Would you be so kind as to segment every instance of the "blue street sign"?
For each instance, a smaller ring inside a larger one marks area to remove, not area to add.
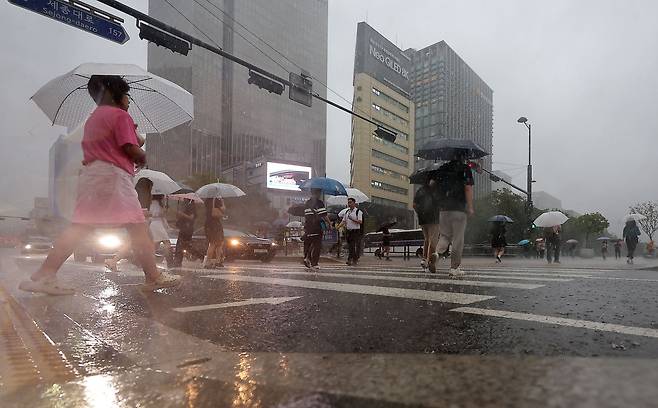
[[[10,3],[53,19],[117,43],[122,44],[129,40],[129,36],[123,27],[120,22],[114,20],[110,17],[102,16],[91,10],[98,10],[90,6],[87,10],[75,4],[87,5],[81,2],[77,1],[73,3],[66,0],[8,0]]]

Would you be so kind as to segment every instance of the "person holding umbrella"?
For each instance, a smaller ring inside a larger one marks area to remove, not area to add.
[[[601,253],[603,260],[606,260],[607,258],[608,246],[608,240],[602,240],[601,245]]]
[[[553,263],[560,264],[561,231],[561,225],[557,225],[550,227],[544,227],[544,239],[547,245],[546,252],[546,259],[549,264]]]
[[[213,197],[204,199],[206,213],[205,224],[205,232],[208,243],[208,248],[204,265],[204,269],[211,269],[219,267],[224,267],[223,263],[224,259],[223,253],[224,239],[223,219],[226,209],[224,202],[222,197]]]
[[[176,225],[179,231],[175,251],[172,267],[181,267],[183,258],[184,251],[193,251],[192,240],[197,213],[195,204],[192,199],[185,199],[182,203],[182,208],[178,206]],[[203,259],[203,255],[199,258]]]
[[[135,122],[127,112],[130,104],[129,84],[119,76],[105,75],[91,75],[87,85],[87,91],[97,106],[86,121],[82,143],[84,165],[79,182],[77,199],[71,225],[57,239],[53,249],[39,269],[26,281],[21,282],[19,286],[21,290],[57,295],[74,294],[74,289],[65,287],[57,282],[56,275],[61,266],[82,240],[98,226],[120,225],[127,229],[140,264],[143,268],[146,280],[141,289],[146,291],[177,286],[180,282],[180,276],[156,269],[154,246],[132,181],[136,166],[143,167],[146,162],[146,155],[140,147],[135,128]]]
[[[501,259],[504,254],[507,243],[506,240],[506,221],[493,221],[491,231],[491,245],[493,250],[496,263],[502,263],[502,259]]]
[[[634,264],[634,253],[638,244],[641,233],[638,227],[635,219],[628,218],[626,222],[625,226],[623,230],[623,237],[626,243],[627,249],[627,264]]]
[[[306,267],[316,271],[319,270],[319,262],[322,245],[322,241],[324,230],[330,228],[330,222],[328,218],[328,214],[323,201],[321,199],[322,189],[318,188],[311,188],[311,198],[305,202],[304,245],[304,258],[303,262]]]

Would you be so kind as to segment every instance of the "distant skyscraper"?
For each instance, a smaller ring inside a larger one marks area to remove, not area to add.
[[[444,40],[420,50],[409,49],[404,52],[412,58],[411,81],[411,98],[416,105],[415,116],[415,129],[416,151],[428,140],[435,138],[449,138],[473,140],[490,153],[492,152],[493,123],[493,91],[459,56]],[[481,197],[491,192],[491,181],[486,175],[476,176],[475,195]],[[491,171],[491,155],[483,160],[484,167]],[[426,161],[416,162],[416,168],[426,165]]]
[[[174,54],[166,49],[148,44],[148,67],[150,71],[173,81],[191,92],[195,98],[195,119],[188,125],[184,125],[160,135],[148,135],[147,148],[151,167],[167,172],[176,179],[203,173],[219,175],[227,169],[254,165],[256,159],[310,166],[314,175],[325,175],[326,105],[315,100],[312,109],[287,99],[287,91],[279,97],[248,83],[248,69],[195,46],[188,56]],[[327,72],[327,31],[328,9],[327,0],[252,0],[248,1],[220,0],[206,3],[178,0],[170,0],[196,27],[192,25],[164,0],[149,0],[150,15],[208,42],[216,44],[226,51],[287,79],[289,72],[300,72],[300,68],[287,61],[241,26],[246,27],[278,51],[314,76],[314,91],[325,97]],[[245,40],[238,33],[270,55],[266,56]]]

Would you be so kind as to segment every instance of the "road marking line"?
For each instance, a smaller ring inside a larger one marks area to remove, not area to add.
[[[496,282],[469,281],[467,280],[427,278],[418,278],[391,276],[351,274],[341,273],[331,273],[321,272],[317,273],[311,272],[292,272],[275,272],[275,274],[296,275],[327,277],[333,277],[359,279],[372,280],[380,280],[404,282],[430,283],[437,284],[447,284],[459,286],[495,287],[501,288],[522,289],[536,289],[545,286],[538,284],[508,283]]]
[[[563,318],[541,315],[515,312],[468,307],[460,307],[450,311],[455,312],[519,320],[564,326],[580,328],[624,334],[658,338],[658,330],[649,328],[636,327],[582,320]]]
[[[588,277],[584,277],[588,279],[611,280],[634,281],[647,282],[658,282],[658,279],[633,278],[613,277],[604,277],[594,276],[590,276]]]
[[[500,279],[523,280],[557,282],[568,282],[574,279],[563,279],[566,278],[577,278],[586,277],[585,275],[557,274],[523,274],[519,272],[499,272],[501,273],[483,272],[478,272],[475,274],[467,273],[467,277],[487,279]],[[363,272],[377,274],[409,275],[426,276],[436,276],[435,274],[425,273],[418,269],[417,272],[407,272],[413,269],[404,269],[406,271],[365,269],[360,267],[349,267],[335,268],[323,267],[322,270],[336,272]],[[241,272],[250,270],[255,271],[279,272],[298,271],[308,271],[308,268],[302,267],[286,267],[282,268],[247,267],[236,267],[230,266],[222,272],[233,269]],[[180,268],[179,269],[197,272],[208,271],[202,269]],[[446,275],[448,271],[440,271],[439,274]],[[546,278],[540,277],[545,275]]]
[[[216,309],[236,307],[260,304],[266,304],[275,305],[294,300],[301,298],[301,296],[296,296],[294,297],[281,297],[259,298],[254,298],[241,301],[217,304],[212,304],[192,306],[173,308],[172,310],[183,313]]]
[[[586,272],[582,271],[535,271],[531,271],[520,269],[491,269],[469,268],[462,268],[465,272],[486,273],[518,274],[546,276],[569,275],[576,277],[583,275],[587,276],[588,275],[603,273],[599,271],[590,271]],[[357,266],[356,269],[367,270],[384,270],[391,271],[410,272],[419,271],[420,273],[421,268],[411,268],[407,267],[403,268],[388,268],[384,266],[380,267],[362,266]],[[333,266],[323,266],[323,269],[340,270],[345,269],[346,266],[339,267]]]
[[[432,301],[461,304],[468,304],[487,300],[495,298],[495,296],[456,293],[424,290],[374,286],[303,280],[286,279],[241,275],[220,274],[204,276],[206,278],[232,281],[278,285],[314,289],[381,296]]]

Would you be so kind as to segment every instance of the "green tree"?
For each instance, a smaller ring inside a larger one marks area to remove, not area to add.
[[[585,244],[588,249],[589,247],[589,238],[591,234],[601,233],[605,231],[610,225],[608,221],[602,214],[597,212],[585,214],[573,220],[573,227],[578,230],[585,235]]]
[[[213,174],[205,173],[201,173],[199,174],[195,174],[184,179],[183,182],[185,184],[195,191],[201,187],[205,185],[213,183],[220,182],[220,178]]]
[[[653,237],[658,229],[658,201],[648,201],[646,202],[638,203],[630,207],[631,213],[635,213],[640,214],[647,218],[643,220],[640,220],[637,222],[642,230],[642,231],[646,233],[651,241],[653,241]]]

